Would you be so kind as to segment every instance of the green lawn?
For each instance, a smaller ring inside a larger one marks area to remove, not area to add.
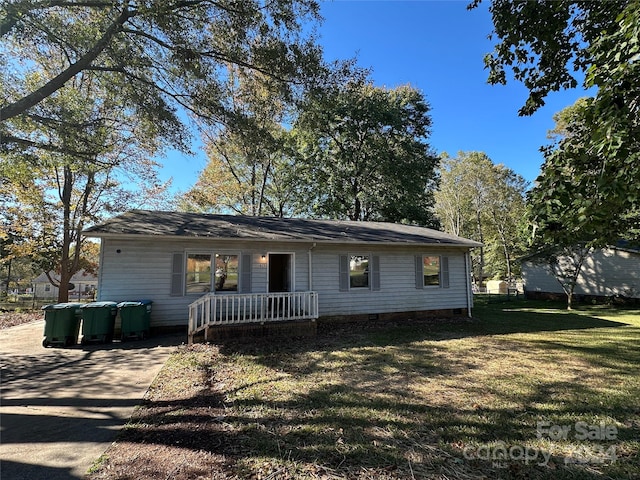
[[[222,459],[207,471],[216,470],[221,478],[475,478],[640,478],[640,310],[616,310],[597,306],[566,312],[562,305],[518,300],[490,303],[480,299],[475,312],[476,321],[438,324],[430,321],[407,326],[386,326],[366,330],[354,326],[306,340],[185,347],[176,353],[159,378],[136,422],[127,429],[131,438],[148,438],[141,434],[180,425],[180,430],[203,435],[199,448]],[[191,382],[188,396],[180,386],[167,387],[179,381]],[[207,404],[212,412],[202,414]],[[153,406],[163,405],[162,414]]]

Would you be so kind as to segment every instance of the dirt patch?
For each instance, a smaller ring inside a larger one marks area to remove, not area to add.
[[[28,312],[0,312],[0,329],[3,329],[31,322],[42,320],[44,317],[42,311],[32,311]]]

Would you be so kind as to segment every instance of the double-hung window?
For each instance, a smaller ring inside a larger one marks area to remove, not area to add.
[[[449,288],[449,257],[436,255],[422,255],[416,257],[416,288],[420,289],[432,287]]]
[[[239,280],[239,255],[233,254],[188,253],[186,263],[185,282],[187,294],[198,293],[204,293],[213,291],[222,292],[237,292]]]
[[[239,274],[239,259],[238,255],[215,254],[215,282],[214,287],[216,292],[238,292]]]
[[[211,291],[211,254],[191,253],[187,255],[186,274],[186,293],[202,293]]]
[[[349,285],[350,289],[357,288],[369,288],[370,285],[369,280],[369,255],[351,255],[349,265]]]
[[[440,256],[423,256],[423,286],[440,286],[440,267],[441,265]]]
[[[352,254],[348,255],[339,255],[339,291],[362,291],[371,290],[375,291],[380,290],[380,257],[375,255],[367,254]]]

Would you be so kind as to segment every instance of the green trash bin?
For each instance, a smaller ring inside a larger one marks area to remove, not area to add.
[[[80,303],[62,303],[58,304],[45,305],[41,308],[45,313],[45,319],[44,338],[42,344],[45,348],[53,345],[70,346],[77,344],[79,333],[81,317]]]
[[[81,307],[82,319],[82,338],[81,343],[85,345],[91,342],[111,343],[113,341],[115,321],[117,313],[117,303],[108,301],[87,303]]]
[[[121,320],[121,340],[125,341],[132,338],[143,339],[149,337],[151,308],[152,301],[148,300],[141,300],[139,301],[128,301],[119,303],[118,308]]]

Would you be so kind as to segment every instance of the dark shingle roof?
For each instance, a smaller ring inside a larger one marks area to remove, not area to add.
[[[240,239],[266,241],[299,241],[324,243],[427,244],[473,247],[480,246],[477,242],[423,227],[379,222],[365,222],[246,216],[224,215],[158,211],[133,210],[84,230],[84,235],[92,237],[127,236],[133,235],[138,236],[165,237],[175,236],[226,239]]]

